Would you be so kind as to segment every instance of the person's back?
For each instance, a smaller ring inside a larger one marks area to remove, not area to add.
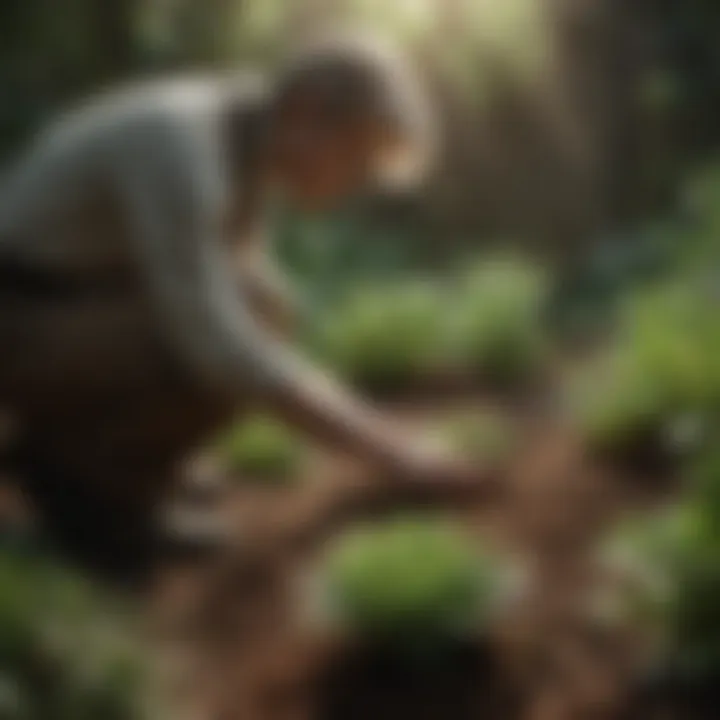
[[[255,82],[198,79],[146,85],[109,94],[65,116],[39,137],[4,185],[0,208],[0,411],[9,410],[17,432],[11,461],[50,515],[70,525],[80,543],[104,531],[133,546],[126,527],[132,518],[137,547],[147,541],[150,518],[180,462],[240,410],[256,404],[312,436],[398,475],[421,480],[454,478],[467,488],[468,468],[409,439],[310,364],[278,335],[260,307],[278,308],[280,317],[292,303],[265,265],[260,272],[241,273],[235,251],[240,246],[256,248],[263,197],[280,193],[302,208],[322,209],[382,178],[398,177],[392,166],[425,147],[424,118],[412,78],[392,53],[376,52],[374,46],[330,42],[299,54],[266,89]]]
[[[248,133],[240,132],[240,142],[252,143],[250,123],[263,94],[261,83],[253,76],[228,79],[192,77],[132,85],[106,94],[64,114],[38,135],[22,159],[4,175],[0,202],[0,414],[7,409],[19,432],[12,463],[45,513],[57,519],[87,515],[83,534],[132,532],[133,508],[152,508],[167,488],[174,464],[241,410],[236,396],[207,391],[168,340],[164,316],[155,308],[150,273],[173,273],[170,268],[147,266],[142,226],[153,219],[128,191],[142,186],[148,201],[169,215],[186,216],[191,200],[184,193],[191,171],[209,174],[202,182],[222,184],[239,192],[227,204],[244,202],[243,168],[227,180],[221,124],[230,112],[235,122],[248,123]],[[115,514],[126,517],[124,530],[113,528]],[[176,166],[189,177],[174,176],[166,171]]]
[[[0,197],[0,257],[8,257],[70,271],[132,263],[132,230],[124,220],[127,212],[122,194],[124,183],[133,183],[133,172],[142,172],[155,161],[162,162],[162,155],[175,152],[190,134],[207,136],[208,152],[223,105],[231,101],[242,101],[242,86],[202,77],[191,78],[150,82],[109,93],[63,116],[40,135],[24,158],[5,176]],[[247,102],[251,102],[253,84],[248,81]]]
[[[40,134],[20,163],[8,174],[0,203],[0,342],[4,350],[0,375],[0,407],[10,407],[24,425],[32,427],[33,445],[41,433],[43,450],[55,458],[68,457],[76,465],[123,467],[123,455],[155,457],[157,466],[174,458],[179,447],[191,448],[238,408],[236,400],[202,390],[168,341],[162,318],[153,305],[138,229],[145,221],[127,198],[127,190],[153,178],[148,201],[160,203],[167,214],[187,212],[180,178],[169,176],[164,169],[186,150],[198,154],[196,171],[224,172],[223,158],[218,156],[218,126],[228,105],[250,113],[262,92],[252,77],[231,83],[215,78],[195,77],[141,84],[107,94],[65,114]],[[108,425],[122,430],[108,433]]]

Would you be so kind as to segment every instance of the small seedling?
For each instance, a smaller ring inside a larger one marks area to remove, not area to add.
[[[219,442],[218,451],[221,461],[231,471],[242,475],[243,479],[255,478],[261,480],[288,481],[300,467],[305,456],[306,448],[303,442],[281,423],[271,418],[257,417],[241,423],[231,429]]]

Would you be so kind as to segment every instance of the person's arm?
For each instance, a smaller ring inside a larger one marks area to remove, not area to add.
[[[222,241],[220,217],[225,188],[212,143],[184,130],[176,137],[164,128],[162,133],[148,133],[138,156],[126,155],[118,180],[135,237],[135,245],[160,325],[179,354],[208,386],[243,400],[249,393],[281,418],[323,441],[364,459],[378,463],[385,469],[407,474],[431,472],[436,465],[430,455],[402,436],[394,425],[305,362],[298,354],[263,330],[238,292],[230,260]],[[449,462],[443,464],[443,470],[453,467]]]
[[[261,238],[255,237],[242,248],[238,258],[239,288],[252,311],[263,320],[264,325],[272,328],[273,332],[284,338],[291,337],[301,326],[308,316],[303,299],[289,280],[268,254],[267,246]]]

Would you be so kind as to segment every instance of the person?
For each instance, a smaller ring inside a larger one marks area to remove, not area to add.
[[[234,417],[259,408],[403,481],[469,488],[475,480],[472,470],[426,441],[404,436],[395,425],[305,360],[284,337],[293,317],[293,295],[266,257],[262,225],[268,199],[279,196],[301,209],[322,210],[365,187],[420,179],[429,158],[432,136],[431,114],[417,77],[396,51],[364,38],[333,37],[316,41],[293,55],[270,82],[250,76],[194,77],[146,82],[109,92],[62,116],[39,136],[4,181],[0,207],[0,412],[10,418],[14,435],[5,457],[51,525],[83,547],[94,546],[100,536],[113,537],[115,553],[148,546],[154,514],[185,460]]]

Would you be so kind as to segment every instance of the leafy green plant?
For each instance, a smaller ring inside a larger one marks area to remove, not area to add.
[[[598,360],[574,377],[568,388],[568,399],[576,422],[592,449],[604,452],[613,452],[645,441],[659,439],[673,416],[675,406],[668,387],[649,371],[635,355],[620,350]]]
[[[482,629],[489,618],[492,603],[499,586],[499,573],[487,557],[480,555],[455,527],[443,522],[418,519],[404,519],[354,530],[345,535],[331,551],[326,569],[326,578],[332,606],[346,626],[366,639],[390,642],[413,650],[451,641],[477,628]]]
[[[0,557],[0,715],[9,720],[94,720],[102,717],[111,720],[135,720],[145,717],[143,707],[147,699],[146,672],[138,647],[128,637],[127,630],[111,610],[86,584],[62,568],[37,558],[4,553]]]
[[[445,313],[441,295],[433,285],[424,281],[387,286],[369,286],[353,294],[330,312],[320,332],[321,353],[340,374],[361,386],[385,391],[397,385],[406,385],[431,373],[442,364]]]
[[[720,373],[714,358],[720,347],[720,329],[716,320],[711,284],[707,278],[693,275],[662,283],[631,298],[625,309],[621,331],[623,341],[632,347],[639,360],[662,382],[666,383],[679,402],[689,405],[709,407],[720,403]]]
[[[256,417],[240,423],[234,427],[218,443],[218,452],[222,462],[231,470],[242,474],[244,478],[255,478],[265,480],[288,480],[302,463],[306,448],[303,442],[281,423],[268,417]]]
[[[489,259],[471,270],[463,277],[453,320],[454,332],[453,344],[460,363],[493,381],[514,382],[527,378],[536,372],[545,361],[548,348],[541,318],[541,314],[547,291],[547,279],[538,267],[512,259]]]

